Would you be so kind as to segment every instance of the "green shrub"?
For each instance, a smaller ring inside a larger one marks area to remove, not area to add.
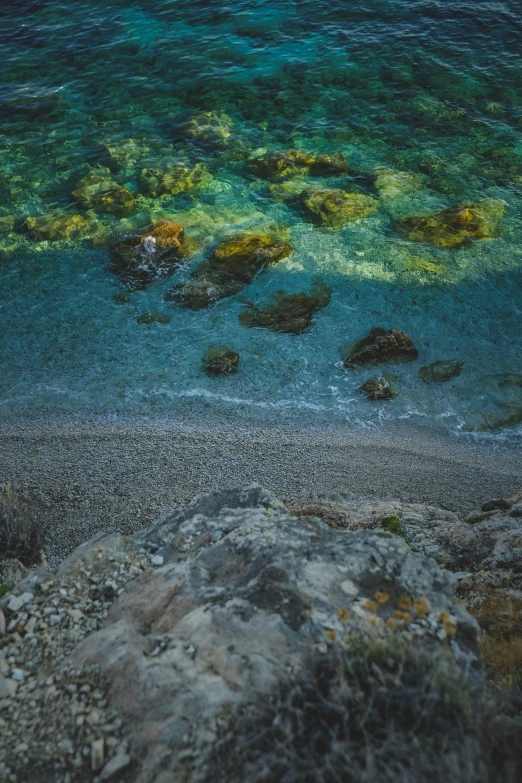
[[[216,746],[205,783],[329,783],[416,783],[423,780],[433,783],[498,780],[513,783],[522,779],[522,725],[506,717],[497,722],[493,719],[499,708],[484,694],[483,681],[464,677],[449,654],[420,652],[398,637],[392,642],[354,642],[348,647],[313,656],[303,662],[303,670],[267,698],[240,710]]]
[[[4,597],[7,593],[11,591],[13,585],[5,584],[0,584],[0,599]]]
[[[480,522],[492,516],[492,512],[484,512],[480,513],[474,513],[468,516],[463,522],[470,524],[475,524]]]
[[[16,558],[25,566],[30,566],[39,561],[41,557],[42,539],[40,530],[35,520],[30,514],[15,488],[10,483],[0,484],[0,560],[7,558]]]
[[[393,514],[382,517],[380,524],[383,529],[390,533],[398,536],[405,537],[405,531],[402,522],[399,517]]]

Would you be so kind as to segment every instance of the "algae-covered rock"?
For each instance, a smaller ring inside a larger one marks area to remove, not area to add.
[[[168,299],[191,309],[200,309],[215,301],[237,293],[252,281],[255,275],[268,265],[274,264],[292,252],[292,247],[289,243],[276,241],[264,235],[254,235],[242,234],[232,238],[224,240],[217,245],[210,257],[194,271],[191,279],[175,286],[167,295]]]
[[[334,176],[348,173],[349,169],[348,163],[343,155],[338,153],[315,155],[299,150],[288,150],[286,151],[274,152],[261,156],[252,158],[248,163],[248,170],[255,175],[267,179],[285,179],[310,173],[315,176]]]
[[[205,373],[210,377],[214,377],[233,374],[237,372],[240,357],[238,353],[234,351],[225,345],[221,345],[208,348],[202,358],[202,366]]]
[[[444,272],[444,265],[422,257],[414,256],[405,261],[404,266],[405,270],[420,272],[430,274],[439,275]]]
[[[289,181],[278,182],[270,184],[268,188],[268,194],[276,200],[285,202],[296,199],[306,190],[310,188],[310,184],[302,180],[287,180]]]
[[[164,220],[128,235],[110,248],[110,256],[114,273],[131,286],[138,287],[148,284],[159,278],[167,276],[183,263],[186,250],[183,226],[177,223]]]
[[[348,368],[359,365],[372,364],[395,360],[412,360],[418,358],[418,351],[412,341],[404,332],[395,328],[388,330],[381,327],[376,327],[370,330],[369,335],[355,344],[344,361],[344,366]]]
[[[360,386],[359,391],[366,396],[369,400],[376,401],[393,399],[396,395],[389,381],[385,377],[381,376],[381,377],[370,379]]]
[[[460,375],[464,362],[456,359],[451,360],[440,360],[428,365],[424,366],[419,369],[419,376],[425,383],[429,384],[433,382],[441,382],[449,380]]]
[[[20,222],[18,229],[22,233],[27,232],[32,240],[39,241],[77,240],[86,237],[90,232],[92,228],[91,221],[83,215],[58,211],[42,215],[27,217]]]
[[[331,289],[318,281],[312,288],[310,294],[304,293],[288,294],[283,291],[276,292],[270,303],[261,309],[251,305],[239,315],[239,322],[245,326],[266,328],[274,331],[292,334],[300,334],[312,324],[315,313],[328,305],[331,295]]]
[[[126,217],[134,213],[136,208],[134,195],[129,191],[111,180],[109,171],[92,171],[80,180],[72,192],[72,197],[82,209],[92,209],[97,212],[113,214],[118,217]]]
[[[230,116],[223,112],[215,111],[209,111],[194,115],[182,125],[182,131],[186,138],[193,141],[204,145],[219,146],[226,146],[232,135],[234,128],[234,123]]]
[[[199,163],[192,166],[180,161],[167,158],[158,158],[146,162],[147,165],[140,169],[139,176],[139,183],[140,191],[146,195],[155,198],[166,195],[176,195],[193,192],[208,185],[212,178],[206,168]]]
[[[100,164],[109,168],[111,172],[116,172],[134,166],[136,162],[150,152],[150,148],[144,143],[132,138],[123,139],[107,138],[93,146],[88,153],[88,158]]]
[[[380,197],[384,200],[390,200],[401,196],[410,194],[420,189],[422,185],[420,177],[418,175],[408,172],[383,169],[378,169],[374,175],[374,183]]]
[[[410,241],[425,242],[437,246],[450,248],[462,246],[475,239],[499,237],[501,230],[501,222],[505,209],[506,204],[503,200],[487,198],[475,204],[471,203],[459,204],[431,215],[410,217],[397,221],[394,225],[396,232],[402,237]]]
[[[354,193],[349,193],[340,189],[311,189],[303,192],[300,197],[301,205],[314,222],[322,226],[328,226],[336,230],[342,229],[347,223],[356,221],[375,213],[378,208],[378,202],[370,196]]]
[[[513,426],[522,422],[522,374],[509,373],[489,375],[480,380],[475,389],[478,396],[476,411],[468,416],[464,426],[465,431],[481,431],[494,430],[509,426]]]
[[[243,288],[243,284],[232,282],[221,282],[211,279],[197,277],[175,284],[165,295],[165,300],[173,302],[182,307],[196,311],[207,307],[211,304],[222,299],[240,292]]]

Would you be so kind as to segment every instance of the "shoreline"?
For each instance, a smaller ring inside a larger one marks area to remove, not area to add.
[[[311,500],[355,501],[360,499],[434,504],[465,515],[493,497],[510,497],[522,487],[522,453],[518,446],[497,449],[457,439],[430,428],[411,427],[405,421],[373,431],[362,431],[348,425],[331,427],[262,426],[208,415],[207,421],[168,423],[164,421],[124,420],[111,423],[94,419],[14,419],[0,421],[0,481],[9,480],[18,487],[32,512],[42,519],[47,541],[46,551],[53,565],[80,544],[100,530],[129,533],[145,526],[202,492],[255,480],[272,491],[284,501]]]

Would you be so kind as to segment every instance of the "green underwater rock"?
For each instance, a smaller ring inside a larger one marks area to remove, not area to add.
[[[518,424],[522,422],[522,374],[509,373],[505,374],[496,374],[484,377],[477,385],[475,390],[479,400],[476,411],[469,416],[464,426],[464,431],[479,431],[496,430],[501,428]]]
[[[80,180],[72,192],[72,198],[82,208],[87,210],[91,209],[100,213],[109,213],[119,217],[127,217],[134,213],[136,209],[134,194],[111,180],[109,171],[92,171]]]
[[[225,146],[231,139],[234,129],[234,123],[230,116],[223,112],[215,111],[210,111],[199,113],[194,115],[181,126],[184,135],[187,139],[203,145],[220,146]]]
[[[264,235],[241,234],[233,238],[224,240],[218,244],[209,258],[194,271],[190,280],[177,284],[167,294],[166,298],[190,309],[200,309],[215,301],[237,293],[252,281],[255,275],[267,266],[274,264],[291,253],[293,249],[289,243],[274,240]]]
[[[300,334],[312,324],[315,313],[328,305],[331,297],[331,288],[317,281],[312,288],[310,294],[304,293],[288,294],[283,291],[276,292],[270,303],[261,309],[253,305],[239,315],[239,321],[243,326],[265,328],[278,332],[284,332],[290,334]]]
[[[187,250],[183,227],[178,223],[164,220],[130,234],[110,247],[109,251],[112,264],[112,271],[131,287],[141,287],[149,284],[159,278],[167,276],[184,263]]]
[[[374,183],[380,197],[384,200],[390,200],[401,196],[410,194],[418,190],[422,187],[421,178],[417,175],[409,172],[380,169],[374,172]]]
[[[191,167],[182,161],[166,158],[159,158],[146,161],[147,165],[139,170],[139,189],[145,195],[153,198],[157,198],[166,195],[176,195],[193,192],[208,185],[213,178],[204,166],[198,163]]]
[[[302,180],[290,180],[288,181],[278,182],[270,184],[268,188],[268,194],[276,200],[285,202],[295,200],[306,190],[310,188],[310,183]]]
[[[28,217],[22,220],[17,228],[22,233],[28,232],[29,237],[35,241],[43,241],[76,240],[84,238],[92,231],[92,224],[90,220],[82,215],[57,211],[52,213]]]
[[[451,360],[440,360],[428,365],[424,366],[419,369],[419,376],[425,383],[429,384],[433,382],[441,382],[449,380],[460,375],[464,362],[456,359]]]
[[[286,151],[274,152],[250,159],[247,166],[250,173],[262,178],[278,180],[309,174],[313,176],[332,176],[345,174],[349,172],[349,164],[343,155],[339,153],[314,155],[300,150],[288,150]]]
[[[130,138],[123,139],[108,138],[97,143],[89,150],[88,157],[103,166],[106,166],[113,173],[132,167],[142,158],[150,153],[150,147],[145,143],[136,139]]]
[[[417,216],[405,218],[394,223],[394,227],[399,236],[410,241],[429,243],[436,246],[450,248],[458,247],[468,243],[474,239],[499,237],[501,230],[501,222],[505,209],[506,203],[499,199],[486,198],[475,204],[470,203],[460,204],[427,216]]]
[[[359,391],[363,394],[370,400],[375,401],[392,399],[397,396],[390,383],[384,375],[379,377],[370,379],[360,386]]]
[[[347,223],[356,221],[375,213],[378,208],[378,203],[374,198],[362,194],[350,193],[340,189],[311,189],[303,192],[299,200],[303,208],[316,224],[323,226],[328,226],[336,230],[342,229]]]
[[[439,275],[443,273],[445,268],[443,264],[435,262],[423,257],[414,256],[405,261],[404,268],[409,271],[413,271],[430,274]]]
[[[361,365],[372,364],[396,360],[412,360],[418,358],[418,351],[411,339],[402,331],[395,328],[388,330],[381,327],[373,327],[368,336],[354,344],[349,354],[344,361],[344,366],[349,368]]]
[[[202,366],[205,373],[210,377],[214,377],[233,374],[237,372],[240,357],[238,353],[234,351],[224,344],[219,346],[209,347],[202,358]]]

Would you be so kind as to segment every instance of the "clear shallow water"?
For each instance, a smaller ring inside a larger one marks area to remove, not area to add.
[[[500,387],[489,377],[522,373],[522,63],[522,29],[516,2],[388,2],[376,0],[350,4],[343,2],[83,2],[68,6],[43,0],[10,4],[0,10],[3,60],[0,82],[0,174],[1,340],[0,415],[46,412],[85,414],[175,416],[199,399],[218,409],[249,411],[254,418],[290,420],[309,415],[371,427],[386,419],[410,418],[456,431],[484,426],[484,413],[522,412],[522,388],[515,382]],[[379,211],[336,232],[316,227],[293,208],[270,197],[267,182],[248,174],[248,156],[286,149],[345,154],[355,176],[318,182],[378,197]],[[243,231],[264,232],[277,225],[293,245],[294,254],[262,273],[240,294],[193,313],[163,300],[164,293],[206,257],[217,240]],[[113,297],[125,291],[108,266],[107,239],[161,217],[178,220],[200,245],[187,267],[118,303]],[[88,210],[89,230],[83,240],[36,241],[20,229],[22,218],[54,212],[79,213],[71,193],[82,176],[109,162],[112,180],[136,195],[136,212],[127,219]],[[393,220],[487,197],[506,201],[501,236],[453,249],[406,241],[393,230]],[[237,320],[246,300],[262,304],[276,291],[307,291],[317,274],[332,288],[332,299],[308,331],[298,336],[242,327]],[[341,366],[342,347],[366,335],[376,325],[403,329],[419,348],[419,361],[348,371]],[[198,191],[151,199],[140,184],[139,173],[147,159],[167,157],[204,165],[213,177]],[[225,112],[231,135],[221,144],[196,144],[182,135],[183,122],[204,111]],[[207,378],[199,363],[206,348],[225,342],[241,354],[239,374],[225,378]],[[426,385],[417,375],[421,365],[455,356],[465,362],[461,376],[446,383]],[[357,392],[360,385],[383,370],[394,379],[400,396],[386,403],[369,402]],[[390,194],[376,189],[374,174],[380,168],[414,175],[416,187]],[[151,311],[172,316],[168,324],[138,325],[136,318]],[[488,439],[515,438],[521,431],[517,424],[487,431]],[[433,265],[430,272],[410,268],[418,258]],[[104,144],[116,151],[114,160],[107,159]]]

